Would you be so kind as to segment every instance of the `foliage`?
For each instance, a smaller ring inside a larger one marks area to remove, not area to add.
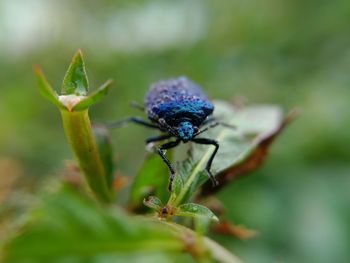
[[[249,158],[250,162],[235,165],[233,172],[219,178],[229,178],[230,183],[221,183],[215,188],[207,181],[189,202],[203,204],[221,219],[217,225],[213,225],[207,235],[238,255],[246,262],[258,263],[271,262],[350,262],[350,215],[349,211],[350,195],[350,149],[349,116],[350,50],[349,17],[350,1],[339,0],[331,1],[229,1],[188,0],[172,1],[151,0],[133,1],[57,1],[35,0],[24,1],[2,0],[0,6],[0,80],[1,84],[0,113],[1,124],[0,135],[0,242],[10,237],[18,223],[26,219],[21,207],[31,208],[41,189],[51,187],[49,182],[63,178],[77,185],[80,177],[72,177],[80,172],[70,160],[74,158],[65,140],[58,111],[34,91],[36,84],[30,68],[33,63],[39,63],[53,86],[59,94],[68,60],[77,48],[83,48],[91,92],[106,78],[113,77],[116,83],[103,100],[88,111],[93,122],[114,121],[129,115],[143,114],[130,108],[129,102],[135,100],[140,104],[149,84],[163,78],[185,75],[202,85],[209,97],[249,105],[253,102],[281,105],[285,110],[297,105],[302,111],[301,117],[280,136],[273,145],[263,167],[254,171],[250,169],[265,159],[256,158],[265,148],[269,138]],[[113,187],[120,189],[116,203],[124,205],[130,199],[129,186],[134,184],[135,175],[142,170],[141,164],[145,154],[143,140],[153,132],[132,126],[112,133],[115,166]],[[150,187],[144,187],[144,194],[135,203],[139,208],[131,211],[150,211],[141,202],[149,195],[156,195],[166,205],[169,193],[157,193]],[[253,239],[246,242],[236,238],[242,224],[260,233]],[[235,237],[213,234],[211,229],[228,221],[233,227],[224,228]],[[174,164],[186,158],[184,146],[180,146],[180,155],[174,153]],[[167,171],[154,175],[154,180],[167,180],[168,175]],[[151,262],[167,262],[163,257],[156,256]],[[175,221],[188,222],[190,218],[174,218]]]
[[[32,211],[15,236],[8,239],[4,248],[4,262],[83,262],[87,259],[91,262],[104,262],[109,259],[118,262],[122,258],[134,262],[145,260],[159,257],[173,263],[175,258],[186,256],[185,252],[198,262],[214,261],[223,262],[240,262],[237,258],[215,242],[204,236],[219,219],[209,208],[202,204],[194,203],[196,194],[208,179],[204,167],[212,151],[209,147],[193,146],[185,160],[179,163],[172,192],[168,195],[165,165],[152,155],[147,157],[131,188],[129,209],[136,211],[144,197],[143,204],[157,212],[156,217],[128,215],[123,212],[121,207],[112,204],[114,194],[113,183],[113,155],[106,129],[101,125],[92,130],[88,113],[89,107],[104,96],[111,82],[109,81],[94,93],[87,95],[88,83],[82,54],[79,50],[75,55],[63,81],[62,91],[63,95],[58,96],[48,83],[39,68],[35,67],[40,93],[60,109],[67,139],[75,154],[81,170],[94,196],[89,196],[82,183],[74,187],[65,185],[59,186],[57,190],[47,193]],[[215,105],[217,118],[237,127],[236,130],[226,126],[214,129],[205,135],[220,142],[220,150],[213,165],[213,170],[220,180],[220,176],[224,177],[226,169],[232,172],[238,164],[244,166],[251,156],[266,138],[277,135],[283,125],[283,115],[279,107],[271,106],[236,107],[228,103],[217,101]],[[190,230],[193,221],[196,232]]]
[[[23,233],[7,245],[7,254],[5,262],[42,262],[62,262],[66,260],[73,260],[73,262],[82,262],[91,257],[94,262],[104,262],[108,256],[110,261],[113,257],[118,258],[118,254],[137,253],[141,252],[161,254],[165,252],[172,252],[181,251],[183,247],[180,239],[173,235],[162,225],[154,226],[155,222],[146,219],[142,220],[132,219],[115,207],[107,208],[102,207],[67,187],[45,197],[38,208],[33,211]]]
[[[110,167],[104,167],[109,160],[102,161],[99,154],[88,115],[88,108],[100,100],[107,92],[112,82],[108,81],[104,84],[96,91],[90,95],[87,95],[89,87],[81,51],[79,49],[74,56],[65,76],[62,87],[62,95],[58,96],[49,84],[38,66],[34,66],[34,71],[37,77],[39,90],[44,97],[55,104],[60,110],[65,131],[67,138],[73,149],[82,170],[91,189],[96,195],[96,197],[106,202],[111,201],[111,180],[107,178],[112,176],[108,172]],[[103,156],[105,159],[109,156]]]

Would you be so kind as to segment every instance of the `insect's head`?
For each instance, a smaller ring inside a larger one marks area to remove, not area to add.
[[[181,121],[176,128],[177,137],[181,139],[183,142],[187,142],[193,138],[194,138],[197,132],[198,132],[198,128],[195,126],[189,121]]]

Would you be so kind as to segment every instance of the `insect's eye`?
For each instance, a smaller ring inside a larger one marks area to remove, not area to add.
[[[194,133],[197,133],[199,130],[199,128],[195,126],[192,128],[194,129]]]

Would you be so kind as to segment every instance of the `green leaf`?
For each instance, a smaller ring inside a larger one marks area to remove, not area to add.
[[[108,80],[101,86],[95,91],[88,96],[83,99],[73,107],[73,110],[76,111],[82,110],[86,109],[92,105],[95,104],[101,100],[107,93],[113,82],[113,80],[109,79],[111,80]]]
[[[5,245],[5,256],[2,262],[9,263],[34,262],[87,262],[101,262],[100,258],[111,259],[102,262],[121,262],[121,259],[128,260],[136,258],[141,262],[137,254],[141,253],[147,258],[151,256],[158,258],[166,252],[173,256],[183,251],[184,247],[183,241],[176,235],[167,226],[156,221],[152,221],[138,217],[134,218],[126,215],[118,209],[114,208],[106,209],[79,195],[67,188],[42,199],[43,203],[33,213],[30,220],[24,226],[18,234]]]
[[[145,206],[146,206],[157,211],[159,211],[163,208],[163,204],[161,200],[158,198],[154,196],[150,196],[146,198],[145,198],[143,202]]]
[[[51,86],[46,79],[42,71],[39,66],[35,65],[34,65],[33,69],[37,79],[38,84],[38,88],[40,93],[43,97],[57,106],[63,109],[64,107],[59,100],[58,95]]]
[[[254,143],[254,148],[252,148],[241,162],[237,162],[230,166],[220,171],[216,174],[216,178],[219,183],[215,188],[207,181],[201,188],[196,198],[199,199],[205,196],[212,195],[217,192],[221,189],[240,176],[246,175],[253,171],[263,164],[265,160],[268,155],[269,149],[272,144],[276,139],[284,130],[295,118],[300,112],[296,109],[289,112],[283,119],[279,125],[277,125],[276,129],[257,137]]]
[[[191,217],[194,219],[194,223],[195,229],[198,234],[204,235],[209,229],[210,223],[213,222],[218,222],[219,220],[211,210],[205,206],[193,203],[187,203],[177,207],[175,211],[176,211],[175,215],[178,216]]]
[[[110,189],[112,188],[113,179],[114,165],[113,156],[113,152],[108,129],[104,126],[100,124],[94,126],[93,129],[94,134],[99,153],[99,155],[103,164],[105,174],[109,190]]]
[[[176,171],[176,175],[173,182],[173,187],[168,203],[171,204],[175,204],[175,202],[178,197],[182,192],[186,178],[189,173],[195,165],[192,161],[191,159],[186,159],[179,165],[177,165]],[[193,184],[189,187],[192,187],[196,184]],[[188,191],[187,194],[191,192],[194,192],[192,191]],[[197,180],[197,178],[194,179]]]
[[[75,94],[73,95],[83,96],[87,95],[88,89],[88,82],[81,50],[78,50],[74,56],[64,78],[62,88],[62,94],[66,95],[70,95]]]
[[[220,147],[218,152],[213,162],[211,170],[214,175],[234,165],[244,162],[258,145],[261,140],[269,136],[279,129],[283,120],[282,110],[278,106],[264,105],[259,105],[243,108],[236,108],[230,104],[220,101],[214,101],[215,109],[214,116],[219,120],[238,127],[234,130],[230,128],[221,126],[212,129],[200,136],[202,137],[214,139],[219,143]],[[192,154],[190,159],[183,162],[177,168],[177,177],[182,179],[183,183],[178,180],[175,184],[182,185],[180,190],[173,191],[169,200],[168,205],[176,206],[187,201],[190,197],[204,182],[208,180],[208,176],[205,170],[205,166],[213,151],[213,147],[208,145],[203,145],[193,144]]]
[[[154,195],[164,202],[169,198],[168,186],[169,170],[161,159],[157,154],[151,153],[146,156],[145,160],[132,185],[131,190],[130,196],[129,205],[132,209],[136,210],[144,207],[142,204],[143,199],[150,195]],[[167,153],[167,158],[172,159],[172,152],[170,149]]]
[[[212,211],[208,208],[202,205],[197,204],[193,203],[185,203],[187,204],[183,204],[177,207],[176,212],[176,216],[185,216],[197,218],[205,218],[209,219],[213,221],[218,221],[218,219]]]

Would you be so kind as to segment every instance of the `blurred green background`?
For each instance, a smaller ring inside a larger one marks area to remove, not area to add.
[[[276,142],[264,167],[224,189],[219,195],[227,209],[227,218],[234,222],[258,230],[260,234],[254,239],[245,241],[224,237],[215,237],[246,262],[350,262],[350,73],[350,2],[345,0],[326,1],[228,0],[194,0],[94,1],[0,0],[0,7],[0,146],[0,172],[2,179],[14,176],[34,188],[43,181],[58,174],[64,168],[64,160],[73,158],[65,140],[58,110],[39,96],[31,68],[34,63],[40,64],[52,85],[59,89],[66,69],[74,52],[79,48],[83,50],[92,90],[109,77],[115,78],[115,85],[105,100],[90,111],[93,121],[110,121],[140,113],[128,106],[130,101],[142,101],[150,83],[166,78],[185,75],[202,85],[211,98],[238,99],[249,104],[255,103],[278,104],[288,110],[296,106],[301,109],[302,114]],[[145,156],[143,139],[152,132],[133,126],[112,132],[121,174],[134,175]]]

